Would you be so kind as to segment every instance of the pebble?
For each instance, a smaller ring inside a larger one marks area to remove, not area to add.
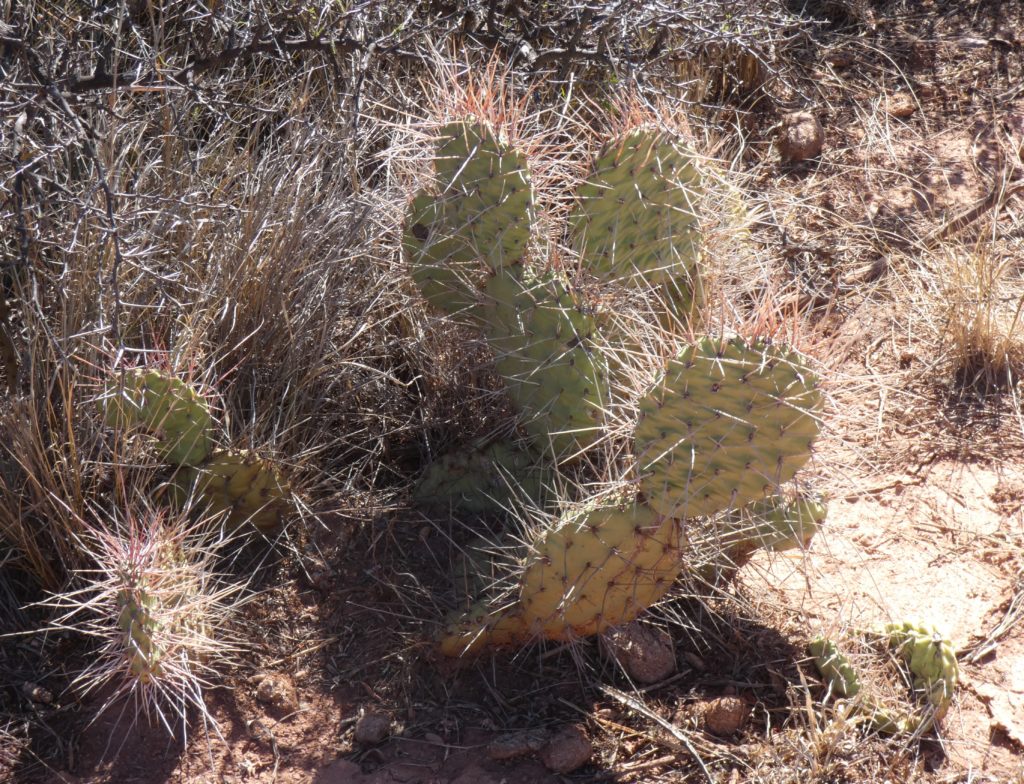
[[[592,743],[583,728],[578,725],[570,725],[557,732],[540,751],[540,759],[547,768],[555,773],[564,774],[569,773],[585,765],[589,759],[593,751]]]
[[[361,745],[375,745],[387,738],[391,731],[391,719],[386,715],[374,712],[367,712],[362,715],[356,723],[354,730],[354,740]]]
[[[731,736],[742,729],[748,722],[751,711],[750,706],[740,698],[735,696],[723,696],[712,700],[707,703],[704,710],[704,723],[705,729],[713,734],[723,737]]]
[[[672,638],[666,631],[633,621],[624,625],[608,629],[599,639],[599,644],[606,655],[618,662],[629,677],[637,683],[648,684],[656,683],[663,680],[672,674],[676,668],[675,650]]]
[[[782,119],[782,123],[776,142],[782,161],[788,163],[795,163],[816,157],[822,152],[824,141],[824,130],[817,118],[810,112],[802,111],[786,114]]]

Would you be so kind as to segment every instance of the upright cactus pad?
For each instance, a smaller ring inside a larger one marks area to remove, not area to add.
[[[435,161],[442,215],[453,235],[460,237],[473,252],[494,270],[519,263],[526,253],[535,220],[534,195],[525,156],[497,138],[489,127],[480,122],[454,121],[441,129]]]
[[[701,192],[701,179],[694,165],[694,155],[684,149],[677,135],[652,128],[639,128],[608,144],[598,157],[591,175],[578,191],[577,205],[569,219],[571,243],[579,252],[587,269],[600,280],[663,287],[677,314],[687,320],[704,299],[699,265],[700,240],[696,204]]]
[[[641,417],[634,436],[641,474],[640,491],[655,510],[664,515],[681,518],[701,516],[740,507],[774,493],[810,458],[810,446],[818,432],[816,414],[822,400],[814,376],[799,355],[758,340],[749,344],[738,338],[727,340],[708,337],[687,348],[670,364],[663,378],[640,403]]]
[[[722,538],[739,557],[758,548],[778,552],[802,548],[806,548],[823,523],[827,514],[827,506],[819,499],[801,496],[790,501],[776,495],[749,505],[724,523]]]
[[[208,403],[197,390],[172,374],[152,369],[131,369],[124,372],[122,385],[120,376],[110,380],[101,403],[105,421],[109,426],[122,428],[139,427],[156,436],[156,447],[161,458],[173,464],[192,466],[200,464],[210,453],[213,447],[212,422]]]
[[[192,470],[186,478],[192,486],[191,493],[214,513],[227,513],[226,525],[233,529],[249,522],[262,533],[269,534],[277,530],[294,508],[289,488],[276,464],[268,459],[261,458],[246,450],[216,450],[201,467]]]
[[[602,498],[578,504],[564,513],[558,523],[537,539],[524,565],[518,601],[505,608],[490,609],[485,605],[476,605],[449,623],[441,636],[440,649],[448,655],[463,655],[494,646],[520,644],[534,638],[569,640],[597,633],[632,620],[667,592],[680,570],[680,524],[632,501]]]
[[[488,304],[482,310],[488,342],[495,354],[495,368],[505,381],[512,401],[521,413],[524,427],[543,451],[549,450],[561,458],[571,457],[601,438],[604,406],[608,403],[607,367],[604,357],[593,344],[594,319],[580,308],[576,299],[556,276],[549,274],[527,282],[507,274],[498,274],[488,284]]]
[[[435,196],[423,191],[413,199],[403,239],[403,250],[411,268],[413,279],[430,304],[449,314],[464,312],[477,302],[484,279],[484,270],[499,271],[519,266],[526,253],[535,219],[534,196],[525,156],[499,140],[485,124],[468,120],[450,123],[441,130],[435,161],[438,191]]]
[[[948,710],[960,675],[954,645],[934,628],[914,622],[906,621],[884,625],[881,634],[887,635],[890,647],[905,660],[913,677],[914,692],[921,697],[930,709],[930,720],[941,719]],[[930,723],[922,728],[927,729]]]
[[[534,455],[509,442],[498,442],[481,449],[463,448],[444,455],[429,465],[413,493],[415,500],[433,506],[440,506],[471,513],[495,513],[508,510],[517,500],[528,499],[539,504],[548,472],[543,465],[538,465]]]

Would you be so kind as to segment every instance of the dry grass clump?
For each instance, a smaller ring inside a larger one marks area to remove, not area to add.
[[[1024,373],[1024,311],[1024,290],[1018,270],[1019,248],[979,244],[965,246],[950,242],[919,258],[904,284],[927,341],[934,346],[937,360],[930,364],[965,390],[980,392],[1013,389]]]
[[[941,293],[936,304],[939,311],[939,340],[941,345],[948,346],[948,356],[955,373],[968,385],[985,389],[1011,387],[1019,380],[1024,369],[1024,331],[1022,321],[1024,302],[1024,288],[1021,284],[1018,267],[1019,252],[1002,253],[982,246],[967,250],[946,247],[939,258],[936,274],[940,281]]]

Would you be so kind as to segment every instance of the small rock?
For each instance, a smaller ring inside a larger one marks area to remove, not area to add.
[[[912,96],[906,93],[899,93],[889,97],[886,108],[889,115],[901,119],[909,117],[915,113],[917,109],[917,104]]]
[[[587,763],[593,751],[592,743],[582,727],[578,725],[570,725],[562,729],[553,737],[547,743],[540,752],[540,759],[547,768],[555,773],[564,774],[572,772]]]
[[[374,712],[367,712],[359,718],[354,729],[354,738],[357,743],[364,745],[375,745],[383,741],[391,733],[391,721],[389,717],[383,714]]]
[[[710,701],[706,705],[704,711],[704,721],[705,729],[713,734],[724,737],[730,736],[741,730],[750,719],[751,707],[740,698],[735,696],[723,696]]]
[[[257,676],[257,684],[256,697],[259,702],[290,713],[298,709],[298,700],[296,691],[290,679],[285,675],[274,673],[265,673]]]
[[[519,732],[506,733],[495,738],[487,744],[486,751],[489,758],[498,761],[505,760],[538,752],[543,748],[549,737],[548,731],[538,729]]]
[[[821,153],[824,143],[824,131],[822,125],[814,115],[809,112],[804,111],[786,114],[782,119],[782,123],[776,143],[783,162],[790,163],[800,162],[817,156]]]
[[[607,630],[599,639],[599,644],[606,655],[618,662],[629,677],[636,682],[646,684],[656,683],[671,675],[676,669],[675,648],[671,637],[665,630],[654,628],[635,621]]]

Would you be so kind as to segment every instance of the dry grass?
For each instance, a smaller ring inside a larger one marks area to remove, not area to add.
[[[928,286],[924,294],[933,312],[937,344],[946,348],[944,354],[949,370],[969,387],[984,389],[1008,389],[1014,387],[1024,371],[1024,337],[1021,320],[1024,295],[1017,273],[1019,250],[1007,249],[1006,253],[984,246],[962,249],[948,244],[928,262],[928,270],[916,277]]]

